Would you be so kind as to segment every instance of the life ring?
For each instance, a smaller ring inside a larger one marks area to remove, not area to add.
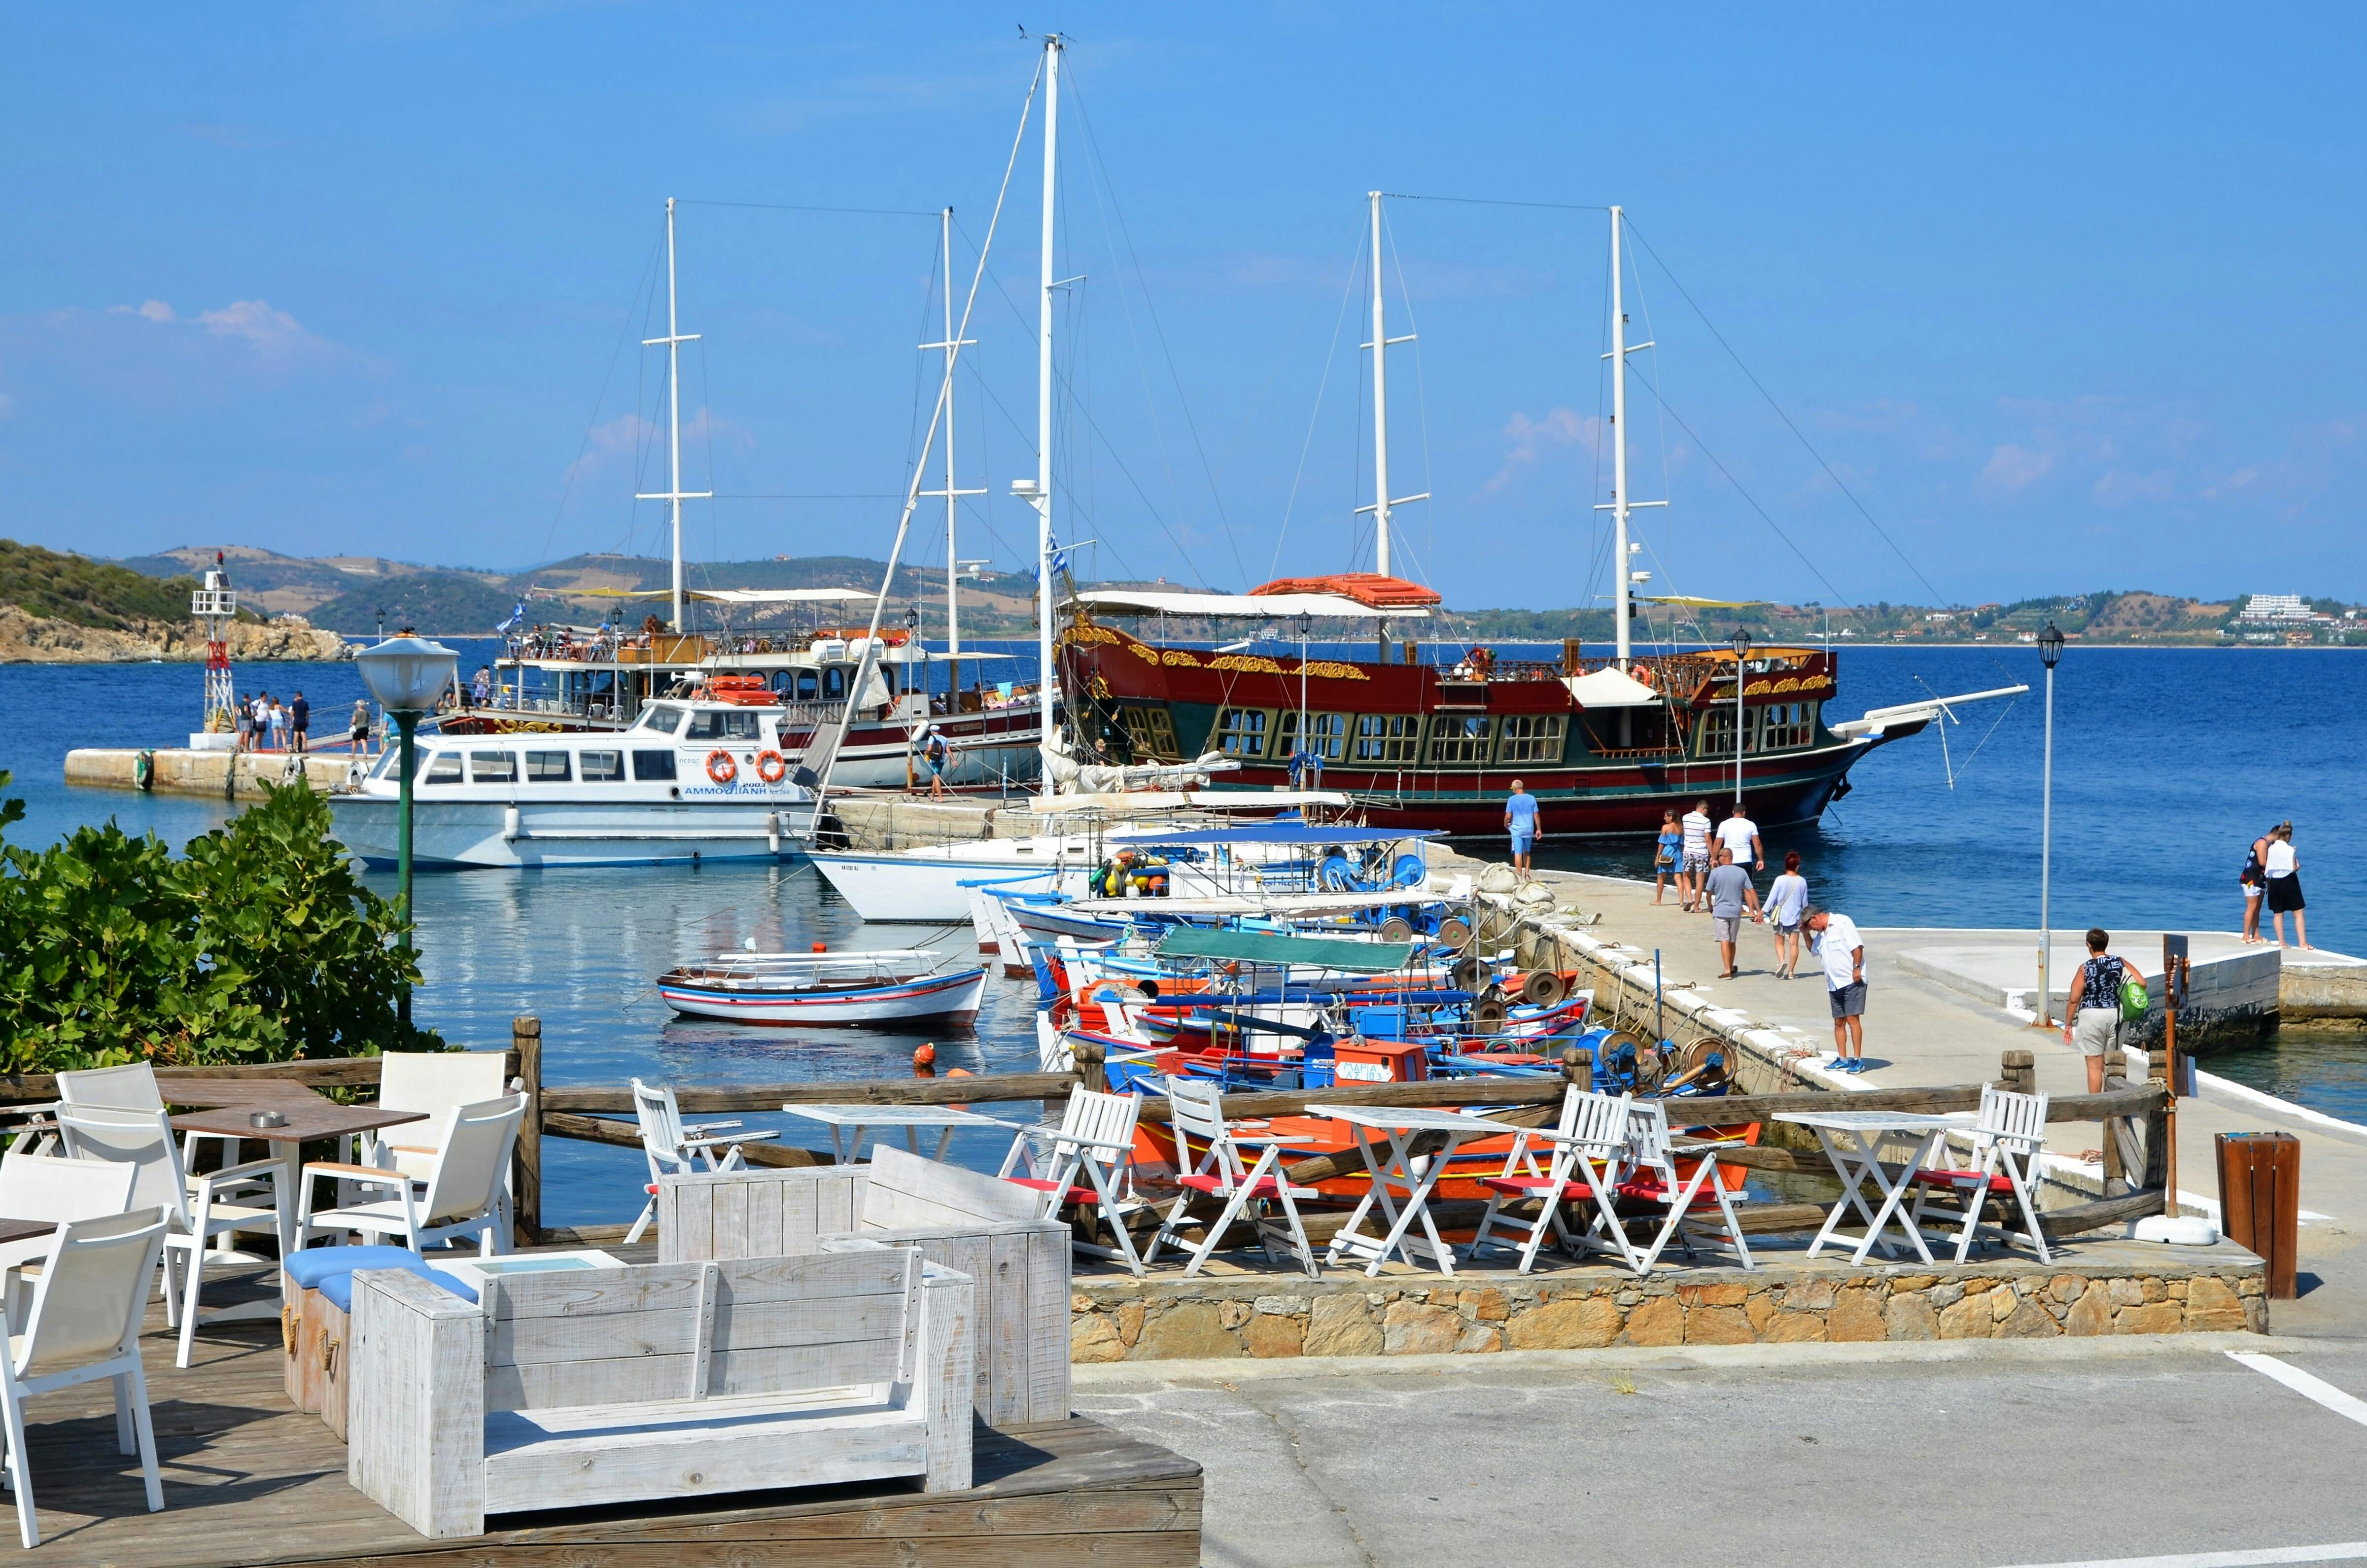
[[[779,753],[767,749],[759,753],[754,761],[754,771],[761,781],[768,786],[779,784],[787,773],[787,762]]]
[[[712,781],[719,785],[730,785],[736,779],[738,769],[737,764],[728,751],[719,748],[710,753],[706,760],[706,772]]]

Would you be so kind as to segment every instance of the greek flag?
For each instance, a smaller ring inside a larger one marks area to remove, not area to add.
[[[505,634],[525,625],[527,619],[527,608],[521,597],[516,602],[511,616],[495,628],[496,634]]]
[[[1067,551],[1056,542],[1053,547],[1050,558],[1051,570],[1057,574],[1067,574],[1070,570],[1070,562]]]

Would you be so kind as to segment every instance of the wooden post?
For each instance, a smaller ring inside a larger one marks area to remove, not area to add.
[[[541,1096],[541,1027],[538,1016],[517,1016],[513,1019],[513,1048],[517,1057],[518,1077],[527,1102],[513,1152],[512,1187],[514,1227],[520,1242],[530,1244],[538,1240],[541,1229],[539,1220],[542,1119]]]
[[[2033,1052],[2025,1049],[2009,1049],[2001,1053],[1999,1087],[2010,1093],[2035,1094],[2035,1073]]]
[[[1072,1041],[1072,1058],[1083,1088],[1095,1092],[1106,1093],[1108,1088],[1104,1062],[1104,1049],[1098,1041],[1080,1039]]]
[[[1593,1086],[1593,1070],[1592,1052],[1589,1050],[1577,1047],[1566,1047],[1561,1055],[1561,1066],[1566,1082],[1583,1090],[1591,1090]]]

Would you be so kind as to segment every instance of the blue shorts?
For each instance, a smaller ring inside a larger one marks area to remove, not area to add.
[[[1533,846],[1534,835],[1515,833],[1511,835],[1512,853],[1516,856],[1524,856],[1530,853]]]

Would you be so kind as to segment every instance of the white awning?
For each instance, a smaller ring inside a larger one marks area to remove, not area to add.
[[[1563,683],[1581,707],[1591,709],[1643,707],[1659,705],[1662,700],[1660,694],[1625,673],[1615,669],[1603,669],[1584,676],[1565,677]]]
[[[1267,791],[1240,790],[1173,791],[1150,790],[1032,797],[1027,807],[1033,813],[1053,815],[1090,811],[1116,816],[1146,815],[1193,808],[1220,811],[1278,811],[1308,806],[1344,807],[1352,803],[1349,795],[1330,791],[1277,790]]]
[[[738,605],[763,604],[869,602],[878,596],[859,590],[838,588],[810,588],[803,589],[685,589],[683,597],[694,601]],[[667,600],[673,597],[671,589],[632,590],[596,587],[577,589],[538,586],[532,592],[556,597],[594,597],[642,600]]]
[[[1428,618],[1429,608],[1419,607],[1376,608],[1342,595],[1319,593],[1259,595],[1234,595],[1134,588],[1094,588],[1079,590],[1071,602],[1115,614],[1153,614],[1205,618],[1246,618],[1271,620],[1286,619],[1303,614],[1320,618],[1367,619]]]

